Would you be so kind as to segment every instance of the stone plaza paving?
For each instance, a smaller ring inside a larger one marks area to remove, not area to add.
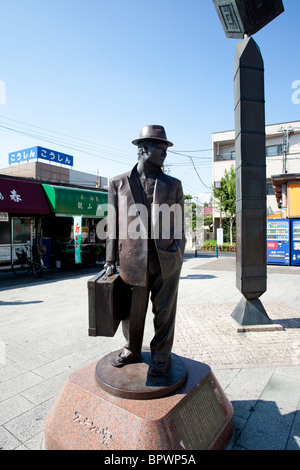
[[[212,254],[186,253],[180,282],[174,353],[209,365],[214,373],[234,408],[234,437],[228,449],[271,450],[300,450],[300,292],[299,285],[300,267],[268,266],[268,290],[260,299],[274,325],[281,326],[280,330],[238,332],[231,315],[241,296],[235,285],[235,256],[222,254],[217,258]],[[88,336],[87,280],[95,273],[95,269],[69,272],[47,272],[41,280],[35,280],[29,275],[23,279],[18,279],[10,274],[1,273],[0,278],[0,447],[4,450],[39,450],[43,437],[44,421],[70,373],[81,368],[122,347],[124,340],[120,327],[114,338],[93,338]],[[143,344],[149,345],[153,334],[152,314],[149,308]]]

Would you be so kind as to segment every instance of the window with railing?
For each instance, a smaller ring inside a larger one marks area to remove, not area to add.
[[[232,152],[221,154],[215,154],[214,161],[220,161],[231,160],[235,160],[235,151],[230,151]]]
[[[236,156],[235,154],[235,150],[227,151],[224,148],[223,152],[225,152],[223,154],[221,148],[219,152],[220,153],[215,153],[214,157],[214,161],[222,161],[235,160]],[[283,145],[281,144],[275,144],[277,145],[272,145],[266,146],[266,156],[269,157],[275,156],[279,156],[283,154]]]

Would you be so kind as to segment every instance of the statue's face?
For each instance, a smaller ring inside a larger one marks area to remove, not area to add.
[[[146,161],[151,164],[158,167],[162,167],[164,163],[165,159],[167,155],[167,144],[163,142],[159,142],[151,141],[147,143],[147,148]]]

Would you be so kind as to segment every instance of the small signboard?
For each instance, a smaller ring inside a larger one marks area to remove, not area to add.
[[[81,263],[81,259],[82,239],[82,217],[80,216],[75,216],[73,217],[74,221],[74,237],[75,257],[75,264],[79,264]]]
[[[217,231],[217,244],[218,246],[222,246],[223,244],[223,230],[222,228],[218,228]]]
[[[0,222],[8,222],[9,220],[8,212],[0,212]]]

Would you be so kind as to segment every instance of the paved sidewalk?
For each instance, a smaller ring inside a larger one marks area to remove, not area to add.
[[[234,408],[235,435],[229,449],[236,450],[243,449],[300,450],[300,297],[299,282],[300,268],[268,266],[268,290],[260,299],[273,322],[283,327],[282,331],[266,331],[238,333],[233,326],[231,314],[242,295],[235,286],[235,258],[231,255],[220,254],[218,260],[212,255],[199,254],[196,259],[193,254],[187,254],[184,262],[180,284],[174,353],[209,364]],[[120,328],[114,338],[92,338],[88,336],[87,303],[87,281],[96,270],[83,271],[64,273],[47,272],[42,280],[34,280],[30,275],[20,280],[9,274],[0,273],[0,449],[26,449],[39,450],[43,436],[44,421],[56,398],[72,371],[79,369],[112,351],[121,348],[124,341]],[[148,312],[144,343],[149,345],[153,332],[151,311]]]

